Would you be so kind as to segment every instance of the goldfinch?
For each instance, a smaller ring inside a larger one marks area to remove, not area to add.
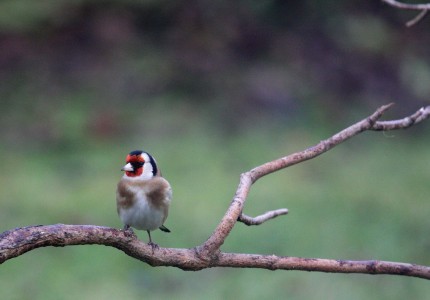
[[[168,211],[172,196],[172,190],[168,181],[163,178],[154,158],[147,152],[137,150],[129,153],[126,158],[126,165],[120,170],[125,172],[118,184],[116,193],[117,209],[118,214],[124,226],[124,230],[132,230],[130,227],[140,230],[146,230],[149,237],[149,245],[156,246],[152,241],[150,232],[158,228],[166,233],[171,231],[163,225],[168,215]]]

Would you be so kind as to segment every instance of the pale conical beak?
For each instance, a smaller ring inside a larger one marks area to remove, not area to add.
[[[129,163],[127,163],[123,168],[122,166],[121,171],[125,171],[132,172],[134,171],[133,166]]]

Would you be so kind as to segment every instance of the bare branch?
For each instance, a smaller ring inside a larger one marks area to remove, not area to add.
[[[427,106],[422,108],[410,116],[404,118],[399,120],[387,121],[378,121],[372,126],[371,130],[382,131],[394,130],[401,129],[406,129],[430,117],[430,106]]]
[[[326,152],[339,144],[356,135],[366,130],[370,130],[385,111],[389,109],[393,104],[393,103],[379,107],[372,115],[343,130],[338,133],[314,146],[304,150],[261,165],[249,171],[253,183],[262,177],[271,173],[316,157]],[[388,126],[386,130],[391,130]]]
[[[284,209],[280,209],[267,212],[254,218],[244,214],[243,213],[239,216],[238,221],[244,223],[244,224],[249,226],[254,225],[260,225],[268,220],[276,218],[277,216],[284,215],[288,214],[288,209],[282,208]]]
[[[401,9],[412,10],[420,10],[421,12],[415,17],[411,20],[406,23],[406,27],[410,27],[421,21],[430,9],[430,3],[420,4],[413,4],[405,3],[394,0],[381,0],[391,6]]]
[[[88,245],[95,244],[109,246],[119,249],[130,256],[147,263],[152,266],[171,266],[186,270],[196,271],[207,268],[216,267],[255,268],[274,270],[293,270],[338,273],[353,273],[399,275],[430,279],[430,267],[404,263],[371,260],[365,261],[335,260],[329,259],[307,258],[266,255],[231,253],[220,253],[216,257],[208,258],[201,257],[195,248],[189,249],[167,248],[156,248],[154,254],[151,246],[140,241],[134,236],[130,236],[122,230],[106,227],[86,225],[71,225],[58,224],[43,226],[39,225],[13,229],[0,234],[0,263],[23,254],[37,248],[49,246],[60,247],[72,245]]]
[[[380,107],[370,116],[345,129],[312,147],[261,165],[245,173],[241,174],[238,188],[234,197],[228,209],[223,218],[213,233],[204,244],[197,248],[201,251],[203,256],[211,256],[217,253],[235,224],[242,212],[244,204],[252,184],[262,177],[285,168],[316,157],[329,150],[350,138],[366,130],[390,130],[394,129],[407,128],[412,125],[401,120],[387,121],[392,123],[375,125],[384,112],[390,108],[393,104],[392,103]],[[418,111],[408,118],[414,119],[414,125],[424,120],[428,117],[429,106]],[[388,124],[395,124],[395,126],[389,126]]]
[[[389,104],[381,107],[375,111],[372,115],[361,121],[345,129],[326,140],[322,141],[315,146],[279,159],[261,165],[245,173],[241,174],[240,181],[236,194],[223,218],[213,233],[203,245],[198,248],[205,256],[211,256],[219,250],[228,235],[234,226],[242,211],[246,199],[252,184],[256,182],[259,178],[279,170],[316,157],[351,137],[363,131],[371,128],[382,115],[393,104]]]
[[[405,3],[394,0],[381,0],[384,2],[390,5],[391,6],[402,9],[413,10],[429,10],[430,8],[430,3],[420,4],[413,4]]]
[[[225,214],[213,233],[203,244],[191,249],[165,248],[158,248],[154,251],[153,247],[138,240],[136,236],[118,229],[88,225],[39,225],[13,229],[0,234],[0,264],[34,249],[49,246],[60,247],[74,245],[94,244],[115,247],[130,256],[147,263],[152,266],[171,266],[187,270],[197,271],[205,268],[220,267],[259,268],[273,270],[296,270],[341,273],[386,274],[409,276],[430,279],[430,267],[426,266],[411,264],[370,260],[366,261],[334,260],[326,259],[291,257],[268,255],[229,253],[224,253],[219,250],[237,221],[250,225],[257,225],[276,217],[287,213],[288,209],[280,209],[267,212],[254,218],[243,214],[244,205],[251,186],[261,177],[299,163],[316,157],[354,136],[367,130],[385,131],[408,128],[421,122],[428,118],[430,114],[430,106],[421,109],[412,115],[403,119],[387,121],[379,121],[383,113],[390,108],[391,104],[380,107],[373,114],[312,147],[258,166],[240,175],[240,180],[236,193]]]
[[[273,270],[292,270],[311,271],[335,273],[352,273],[375,274],[400,275],[430,279],[430,267],[411,264],[384,261],[372,260],[359,261],[343,260],[322,259],[314,258],[286,257],[271,255],[229,254],[228,253],[223,253],[220,260],[223,266],[232,267],[254,267]]]
[[[426,15],[428,11],[426,8],[425,10],[423,10],[415,17],[406,23],[407,28],[408,27],[412,27],[413,26],[423,19]]]

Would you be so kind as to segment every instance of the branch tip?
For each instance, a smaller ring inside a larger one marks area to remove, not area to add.
[[[428,11],[428,9],[425,9],[418,13],[417,16],[412,19],[404,24],[408,27],[412,27],[413,26],[423,19],[426,15]]]
[[[250,226],[255,225],[259,225],[267,221],[275,218],[279,216],[288,214],[288,209],[284,208],[280,209],[274,210],[273,211],[269,211],[263,214],[256,217],[251,217],[242,213],[239,217],[238,221],[243,223],[246,225]]]

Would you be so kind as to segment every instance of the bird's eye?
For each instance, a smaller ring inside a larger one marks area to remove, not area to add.
[[[141,168],[144,164],[144,162],[131,162],[132,165],[134,169],[136,169]]]

